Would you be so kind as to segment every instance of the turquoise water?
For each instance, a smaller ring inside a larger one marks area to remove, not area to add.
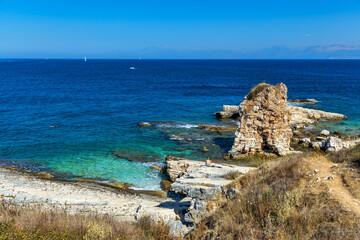
[[[126,182],[134,184],[134,188],[151,189],[159,189],[159,181],[163,178],[157,171],[150,168],[150,164],[162,162],[167,155],[175,154],[203,161],[208,156],[219,158],[228,150],[232,142],[232,136],[206,132],[196,128],[196,124],[226,124],[216,120],[213,113],[220,110],[224,104],[238,105],[251,88],[263,81],[272,84],[283,82],[287,85],[289,98],[316,98],[319,102],[308,107],[345,114],[350,119],[329,125],[325,123],[323,127],[332,130],[340,130],[350,135],[360,135],[360,61],[354,60],[279,60],[147,60],[90,60],[86,62],[78,60],[1,60],[0,65],[0,158],[2,164],[33,170],[52,173],[56,176],[69,179],[88,178],[106,182]],[[147,121],[161,121],[151,127],[141,128],[136,124]],[[171,139],[173,134],[185,139],[181,141]],[[201,151],[204,146],[210,149],[210,153]]]

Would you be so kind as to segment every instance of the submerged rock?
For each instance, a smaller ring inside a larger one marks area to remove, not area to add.
[[[292,131],[290,127],[290,122],[291,116],[287,107],[287,87],[282,83],[275,86],[263,83],[257,86],[251,91],[240,105],[240,124],[235,134],[235,138],[233,146],[229,153],[232,158],[239,158],[242,154],[253,153],[271,152],[280,155],[284,155],[288,153],[290,146],[290,140],[292,136]]]
[[[294,102],[304,104],[313,104],[317,103],[317,100],[313,99],[291,99],[287,101],[290,102]]]
[[[221,134],[222,133],[233,132],[237,130],[237,127],[235,126],[221,126],[205,125],[198,125],[199,130],[200,129],[209,130],[213,132],[216,132]]]
[[[150,167],[161,172],[162,172],[162,169],[164,169],[160,166],[156,164],[152,164],[151,166],[150,164]]]
[[[139,125],[137,126],[142,127],[147,127],[152,126],[152,124],[148,122],[142,122],[137,124]]]

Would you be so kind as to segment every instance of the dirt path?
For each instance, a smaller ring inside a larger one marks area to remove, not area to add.
[[[318,184],[323,183],[329,190],[330,197],[334,199],[340,203],[344,208],[344,210],[351,211],[355,213],[360,216],[360,200],[354,197],[346,186],[343,181],[340,173],[343,169],[342,170],[343,164],[335,164],[329,161],[324,157],[319,157],[314,161],[310,162],[310,167],[314,170],[319,170],[316,174],[314,171],[315,180],[315,187],[317,183]]]

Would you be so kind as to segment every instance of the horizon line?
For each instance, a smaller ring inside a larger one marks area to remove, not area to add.
[[[135,60],[139,61],[154,60],[231,60],[280,60],[278,61],[285,60],[338,60],[360,60],[360,58],[92,58],[86,57],[86,60]],[[43,57],[20,57],[22,58],[16,57],[0,57],[0,61],[3,60],[57,60],[84,60],[85,57],[67,58],[61,58],[53,57],[55,58]]]

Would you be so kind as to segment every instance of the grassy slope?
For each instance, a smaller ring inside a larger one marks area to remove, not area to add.
[[[196,231],[191,234],[191,239],[360,239],[360,217],[358,182],[359,176],[360,147],[327,156],[316,154],[309,154],[284,158],[280,161],[265,163],[256,171],[236,179],[234,186],[240,190],[237,196],[200,223]],[[327,159],[342,163],[335,165]],[[331,176],[335,178],[331,180],[323,179]],[[318,173],[314,173],[314,169],[319,169]]]

